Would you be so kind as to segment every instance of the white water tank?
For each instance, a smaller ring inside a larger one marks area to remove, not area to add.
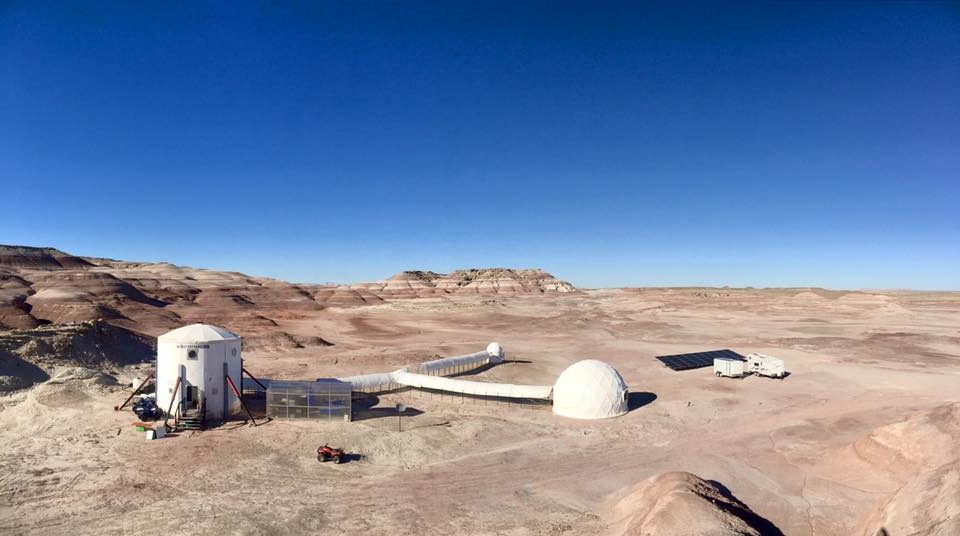
[[[234,395],[225,377],[230,377],[237,389],[241,389],[242,360],[241,351],[241,337],[220,327],[198,323],[176,329],[158,337],[157,358],[157,405],[164,411],[168,410],[172,398],[176,397],[172,405],[173,413],[181,402],[185,408],[204,402],[206,420],[222,420],[240,409],[239,399]],[[179,377],[182,383],[174,395],[174,389]]]
[[[563,371],[556,382],[553,391],[553,414],[580,419],[600,419],[620,416],[628,411],[628,387],[617,370],[608,364],[598,360],[589,359],[577,362]]]

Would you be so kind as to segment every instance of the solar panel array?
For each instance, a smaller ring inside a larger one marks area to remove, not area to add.
[[[712,366],[715,358],[733,359],[742,361],[746,361],[745,357],[729,349],[721,350],[663,356],[657,356],[656,359],[660,360],[666,366],[675,371],[687,370]]]

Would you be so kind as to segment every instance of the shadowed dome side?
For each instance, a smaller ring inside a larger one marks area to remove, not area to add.
[[[157,339],[168,342],[208,342],[239,339],[239,336],[223,328],[207,324],[197,323],[172,330],[165,334],[159,336]]]
[[[601,361],[591,359],[577,362],[563,371],[556,381],[553,392],[553,413],[562,416],[580,419],[600,419],[620,416],[628,411],[628,387],[619,373],[610,365]]]

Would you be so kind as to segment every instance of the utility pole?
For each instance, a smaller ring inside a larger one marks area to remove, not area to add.
[[[398,416],[398,432],[402,432],[402,413],[407,409],[405,405],[401,403],[397,403],[396,408]]]

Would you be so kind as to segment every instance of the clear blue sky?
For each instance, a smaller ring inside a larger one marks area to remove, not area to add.
[[[77,254],[187,264],[311,282],[374,280],[404,269],[446,270],[482,266],[541,267],[581,286],[690,285],[960,288],[960,5],[925,3],[790,3],[665,7],[635,3],[475,2],[219,2],[5,2],[0,7],[0,243],[53,246]]]

